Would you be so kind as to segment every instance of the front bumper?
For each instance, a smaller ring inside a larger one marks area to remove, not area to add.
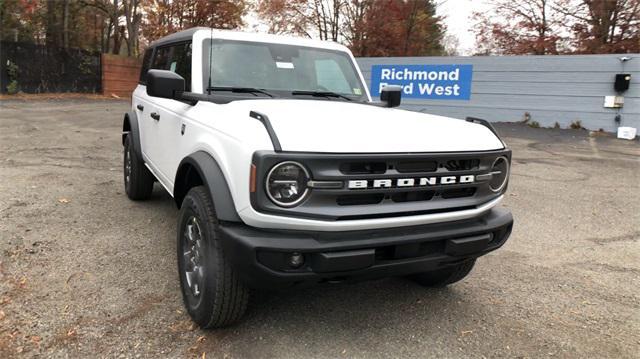
[[[221,226],[221,240],[226,256],[238,272],[242,280],[252,288],[261,289],[282,288],[297,285],[311,285],[325,282],[352,281],[405,275],[439,269],[481,256],[502,246],[510,235],[513,223],[512,213],[503,208],[494,208],[479,217],[458,221],[407,227],[337,232],[293,231],[259,229],[242,224],[224,222]],[[293,268],[288,264],[291,253],[301,253],[304,257],[304,264],[298,268]]]

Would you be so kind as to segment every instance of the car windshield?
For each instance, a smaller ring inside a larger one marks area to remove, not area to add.
[[[364,88],[348,53],[334,50],[280,44],[223,40],[204,40],[203,45],[204,69],[204,89],[209,88],[213,91],[240,89],[245,92],[249,89],[258,89],[282,97],[300,98],[309,97],[320,97],[333,100],[367,101]],[[253,92],[258,96],[261,92]]]

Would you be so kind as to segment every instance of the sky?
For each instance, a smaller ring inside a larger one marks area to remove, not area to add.
[[[461,55],[471,55],[475,47],[475,35],[471,32],[472,28],[471,16],[474,11],[482,11],[487,9],[486,1],[482,0],[441,0],[437,3],[441,5],[437,9],[437,14],[441,16],[445,17],[445,23],[447,27],[447,33],[456,36],[459,41],[459,45],[458,50]]]

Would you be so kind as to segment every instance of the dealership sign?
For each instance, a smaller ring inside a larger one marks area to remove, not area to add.
[[[387,85],[402,85],[404,98],[437,99],[470,100],[473,65],[373,65],[371,73],[371,95],[375,97],[379,96],[380,90]]]

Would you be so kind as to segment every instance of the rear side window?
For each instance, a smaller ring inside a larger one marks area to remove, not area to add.
[[[146,84],[146,76],[149,69],[152,55],[152,48],[150,48],[146,50],[144,54],[142,63],[140,76],[139,81],[140,84]]]
[[[185,79],[185,83],[186,91],[190,91],[191,83],[191,72],[192,46],[190,41],[181,43],[157,48],[150,68],[155,69],[168,70],[177,73]]]

